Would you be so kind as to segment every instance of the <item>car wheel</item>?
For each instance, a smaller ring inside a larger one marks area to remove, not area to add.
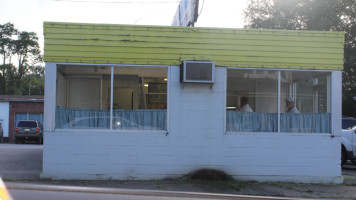
[[[342,166],[346,163],[347,159],[347,154],[345,153],[347,153],[345,148],[346,147],[342,146],[341,153],[341,166]]]

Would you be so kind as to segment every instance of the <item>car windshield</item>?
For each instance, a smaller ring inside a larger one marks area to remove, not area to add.
[[[18,125],[18,127],[31,127],[29,128],[37,127],[37,126],[36,122],[32,121],[20,121]]]

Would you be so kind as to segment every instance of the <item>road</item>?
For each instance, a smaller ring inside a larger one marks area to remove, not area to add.
[[[354,176],[356,177],[356,165],[354,165],[350,162],[349,161],[343,166],[342,173],[343,175],[347,175]]]
[[[167,197],[147,196],[135,195],[113,194],[94,193],[72,192],[49,191],[31,190],[10,190],[12,197],[16,200],[36,200],[40,199],[61,200],[65,199],[76,200],[99,200],[97,199],[104,200],[138,200],[136,199],[145,200],[178,200],[176,199],[183,200],[188,200],[196,199],[198,198],[193,198],[171,197]]]
[[[18,200],[36,200],[40,199],[59,200],[67,199],[74,200],[99,200],[97,199],[104,200],[138,200],[136,199],[145,200],[201,200],[205,199],[214,200],[224,200],[228,199],[232,200],[257,199],[276,199],[276,197],[268,197],[246,196],[242,195],[234,197],[224,197],[224,196],[216,198],[206,197],[198,197],[194,195],[191,197],[164,196],[137,195],[129,194],[131,195],[119,194],[112,194],[94,193],[72,192],[45,191],[35,190],[9,190],[12,195],[13,199]],[[281,199],[289,200],[297,200],[292,198],[280,198]]]
[[[136,199],[145,200],[200,200],[206,199],[215,200],[249,200],[253,199],[262,200],[296,200],[296,198],[280,197],[258,196],[245,195],[229,194],[225,194],[193,192],[162,191],[156,190],[121,189],[113,188],[84,187],[60,186],[32,185],[19,183],[18,185],[12,183],[11,189],[9,190],[13,198],[17,200],[31,200],[44,199],[59,200],[63,199],[80,200],[87,200],[94,199],[109,200],[113,199],[124,200],[132,200]]]
[[[12,144],[0,143],[0,176],[9,179],[28,179],[39,178],[39,175],[42,171],[43,149],[43,145],[33,144]]]

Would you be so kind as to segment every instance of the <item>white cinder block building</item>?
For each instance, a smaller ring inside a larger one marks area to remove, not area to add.
[[[158,179],[170,177],[178,177],[201,168],[208,168],[222,170],[237,179],[263,181],[329,182],[338,184],[343,181],[340,164],[341,96],[341,75],[343,67],[343,56],[344,34],[339,32],[288,31],[144,26],[62,23],[44,22],[46,66],[43,177],[58,179]],[[247,102],[252,112],[245,112],[244,107]]]

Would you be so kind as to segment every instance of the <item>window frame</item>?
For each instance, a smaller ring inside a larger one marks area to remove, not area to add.
[[[161,133],[168,134],[169,130],[169,101],[170,75],[171,65],[138,65],[116,64],[105,64],[83,63],[54,63],[55,69],[53,75],[55,76],[54,83],[53,98],[52,115],[53,119],[52,124],[52,129],[55,133],[57,131],[64,132],[71,132],[75,131],[82,132],[139,132],[148,132]],[[111,68],[110,93],[110,121],[114,120],[113,119],[113,99],[114,79],[115,73],[114,75],[115,68],[126,67],[132,67],[163,68],[167,68],[167,93],[166,91],[167,99],[167,109],[166,130],[125,130],[115,129],[112,127],[112,123],[110,123],[110,127],[107,129],[92,129],[88,128],[78,129],[69,128],[67,129],[61,128],[57,128],[55,123],[56,119],[56,115],[57,95],[57,70],[59,66],[103,66]]]
[[[226,89],[225,100],[224,120],[225,124],[224,129],[225,134],[294,134],[303,135],[317,134],[334,135],[333,126],[333,114],[334,116],[333,109],[333,100],[332,96],[333,77],[332,79],[333,70],[328,70],[294,69],[281,69],[259,68],[250,68],[230,67],[226,67],[225,80],[225,85]],[[232,131],[228,131],[227,128],[227,108],[226,110],[227,104],[227,95],[228,87],[227,89],[228,81],[228,70],[254,70],[277,71],[278,73],[278,92],[277,96],[278,100],[277,104],[278,104],[277,116],[278,116],[277,128],[277,132],[254,132]],[[300,72],[319,72],[330,73],[327,77],[331,84],[327,84],[327,88],[329,91],[328,96],[330,103],[330,113],[331,119],[330,132],[328,133],[312,133],[290,132],[281,132],[280,128],[281,128],[280,119],[281,121],[281,72],[283,71]]]

